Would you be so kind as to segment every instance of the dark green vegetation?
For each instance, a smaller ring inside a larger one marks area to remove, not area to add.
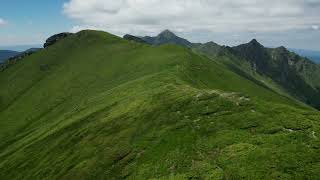
[[[198,52],[202,52],[210,57],[217,59],[228,59],[228,61],[220,61],[235,70],[239,73],[257,79],[262,83],[270,87],[270,79],[272,84],[275,84],[284,94],[288,94],[293,97],[305,103],[318,109],[320,109],[320,66],[314,63],[309,60],[289,51],[285,47],[273,48],[266,48],[255,40],[252,40],[251,42],[231,48],[227,47],[221,47],[220,51],[214,56],[207,52],[212,52],[217,51],[213,48],[209,47],[209,50],[202,51],[203,49],[198,50]]]
[[[286,48],[282,47],[277,48],[273,49],[263,48],[262,47],[261,52],[257,52],[257,54],[252,53],[251,55],[241,48],[247,48],[243,46],[236,47],[240,55],[241,54],[252,62],[252,67],[256,67],[258,73],[264,74],[271,78],[287,90],[289,94],[314,107],[320,110],[320,66],[319,66],[312,62],[293,53],[289,52]],[[243,54],[240,52],[246,52]]]
[[[0,73],[0,178],[5,179],[191,179],[315,179],[320,176],[320,113],[285,94],[281,94],[269,86],[259,81],[260,76],[246,76],[231,68],[233,56],[225,54],[218,60],[213,60],[194,52],[190,49],[173,45],[152,46],[122,39],[104,32],[92,31],[81,31],[25,58]]]

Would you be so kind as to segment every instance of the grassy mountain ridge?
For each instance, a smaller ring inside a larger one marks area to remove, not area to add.
[[[193,46],[194,51],[207,56],[214,60],[220,61],[233,71],[245,77],[259,81],[277,92],[294,98],[318,109],[320,100],[319,83],[320,66],[314,63],[309,60],[289,51],[285,47],[273,48],[266,48],[254,39],[251,42],[234,47],[221,46],[214,43],[207,43]]]
[[[93,31],[83,31],[68,37],[12,66],[0,73],[0,84],[4,85],[0,90],[0,176],[7,179],[170,179],[204,178],[211,179],[257,179],[274,178],[285,179],[318,177],[320,164],[318,132],[320,134],[319,112],[314,110],[227,69],[219,63],[193,52],[189,49],[172,45],[152,46],[125,40],[103,32]]]
[[[168,34],[167,37],[156,43],[152,41],[147,42],[154,45],[167,44],[174,44],[193,49],[193,51],[204,55],[214,60],[219,61],[224,64],[231,70],[244,77],[265,85],[279,93],[292,97],[309,105],[318,109],[320,108],[320,96],[319,85],[320,66],[314,63],[309,60],[289,51],[285,47],[273,48],[266,48],[255,39],[246,44],[244,44],[234,47],[221,46],[213,42],[203,43],[192,43],[182,38],[178,37],[171,32],[167,30],[158,35],[157,37],[149,37],[152,39],[156,39],[163,36],[162,34]]]

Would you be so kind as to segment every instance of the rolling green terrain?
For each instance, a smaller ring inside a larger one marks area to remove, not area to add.
[[[132,38],[131,39],[124,37],[126,39],[141,42],[143,38],[145,43],[153,45],[173,44],[178,45],[192,49],[195,52],[206,56],[220,63],[225,65],[226,68],[244,77],[255,81],[265,85],[279,93],[298,100],[318,109],[320,109],[320,66],[308,59],[291,52],[284,47],[272,48],[266,48],[255,39],[247,43],[235,47],[221,46],[213,42],[203,43],[192,43],[184,39],[177,36],[168,30],[165,30],[155,37]]]
[[[81,31],[29,56],[0,72],[0,179],[165,179],[317,179],[320,175],[320,112],[282,92],[276,90],[254,78],[247,77],[230,69],[218,59],[214,60],[201,55],[188,48],[171,45],[152,46],[123,39],[104,32],[94,31]]]
[[[215,47],[204,44],[201,46],[194,48],[195,52],[205,55],[214,60],[223,64],[232,71],[242,76],[261,83],[279,93],[303,102],[315,108],[320,109],[320,81],[319,77],[320,71],[320,66],[314,63],[309,60],[290,52],[283,47],[275,48],[266,48],[264,47],[256,41],[255,41],[232,48],[228,47],[218,46]]]

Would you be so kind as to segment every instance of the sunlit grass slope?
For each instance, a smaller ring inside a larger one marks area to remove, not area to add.
[[[234,73],[213,61],[195,54],[189,50],[178,46],[168,45],[157,47],[127,41],[104,32],[92,31],[82,31],[63,40],[23,60],[0,73],[0,177],[7,179],[184,179],[192,178],[209,179],[314,179],[320,176],[320,121],[320,113],[311,108],[304,106],[261,85]]]

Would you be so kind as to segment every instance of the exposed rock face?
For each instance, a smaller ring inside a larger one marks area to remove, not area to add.
[[[130,41],[134,41],[140,43],[147,43],[147,42],[140,38],[132,35],[126,34],[123,38]]]
[[[52,36],[47,39],[45,45],[44,43],[44,48],[45,48],[54,44],[60,40],[65,38],[73,34],[74,33],[70,33],[64,32],[65,33],[60,33]]]

